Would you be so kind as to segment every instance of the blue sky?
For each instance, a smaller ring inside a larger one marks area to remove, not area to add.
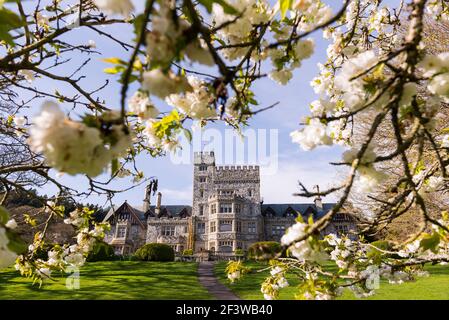
[[[302,151],[298,145],[292,143],[289,135],[291,131],[297,129],[302,117],[308,114],[308,106],[316,97],[309,83],[318,72],[317,62],[324,62],[327,43],[321,39],[321,35],[318,31],[313,36],[316,45],[315,54],[303,63],[301,67],[295,71],[293,79],[285,86],[279,85],[267,78],[258,81],[253,89],[261,107],[280,102],[277,107],[257,115],[250,121],[251,127],[262,129],[278,129],[278,173],[268,175],[263,166],[261,170],[261,193],[265,203],[300,202],[308,202],[312,200],[293,197],[291,193],[298,192],[297,181],[301,180],[308,187],[318,184],[323,188],[332,184],[338,177],[334,167],[327,163],[340,159],[342,150],[338,147],[322,147],[309,152]],[[113,56],[129,59],[130,53],[125,51],[117,44],[86,29],[81,29],[71,33],[63,39],[73,44],[85,44],[91,39],[95,40],[100,55],[91,55],[91,61],[81,73],[87,77],[80,82],[83,86],[91,90],[102,84],[105,79],[110,79],[110,85],[99,94],[105,99],[107,107],[118,108],[120,87],[115,77],[106,75],[101,71],[108,66],[99,59]],[[146,153],[138,157],[138,167],[148,176],[156,176],[159,180],[159,188],[163,195],[162,200],[163,204],[192,204],[192,184],[193,168],[192,164],[174,164],[169,157],[153,158]],[[144,190],[144,185],[116,195],[113,202],[118,205],[125,200],[134,205],[141,206]],[[86,56],[73,55],[71,63],[51,70],[62,75],[70,74]],[[80,176],[64,176],[56,178],[64,183],[81,190],[86,187],[86,179]],[[72,88],[44,79],[37,79],[34,85],[49,88],[56,88],[65,94],[73,93]],[[116,37],[129,41],[132,32],[128,25],[104,29]],[[129,178],[122,178],[109,185],[113,188],[123,188],[133,185]],[[106,200],[97,196],[82,200],[94,203],[103,204]],[[27,113],[33,116],[39,109],[39,103],[35,102]],[[224,125],[209,124],[207,128],[215,128],[223,133]],[[157,106],[162,110],[168,110],[163,102],[157,101]],[[56,189],[49,187],[40,192],[50,194]],[[219,165],[232,165],[237,163],[222,163],[220,157],[217,161]],[[67,110],[74,116],[80,110]],[[137,87],[132,87],[129,92],[130,96]],[[331,197],[324,201],[333,201]]]

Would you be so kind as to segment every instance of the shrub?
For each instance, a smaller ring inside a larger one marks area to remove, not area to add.
[[[104,242],[97,242],[92,250],[89,254],[87,258],[87,261],[91,262],[102,261],[110,261],[115,259],[115,257],[114,250],[112,246]]]
[[[269,260],[280,254],[282,252],[282,248],[280,244],[280,243],[272,241],[266,241],[262,242],[257,242],[251,245],[248,249],[248,257],[249,259],[260,260]]]
[[[244,251],[241,249],[236,249],[235,251],[235,255],[243,256],[244,255]]]
[[[183,251],[182,254],[188,256],[194,255],[193,254],[193,250],[191,249],[187,249]]]
[[[144,261],[174,261],[175,254],[173,249],[169,245],[160,243],[150,243],[143,246],[136,251],[135,255],[139,260]]]

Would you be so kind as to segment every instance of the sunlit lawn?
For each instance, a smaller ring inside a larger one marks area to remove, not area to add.
[[[431,273],[429,277],[421,277],[416,281],[393,285],[382,279],[380,286],[375,295],[366,299],[396,300],[423,299],[449,299],[449,265],[443,266],[431,266],[424,268]],[[221,262],[215,266],[215,272],[220,281],[229,287],[235,294],[244,299],[263,299],[263,295],[260,291],[260,285],[268,274],[268,271],[264,272],[252,272],[246,275],[234,284],[230,284],[227,280],[224,271],[227,263]],[[288,278],[291,286],[280,290],[280,299],[293,299],[297,290],[296,285],[299,283],[292,278]],[[356,299],[352,293],[347,290],[339,299],[349,300]],[[255,263],[247,264],[254,270],[262,269],[265,266]]]
[[[125,299],[210,299],[211,297],[199,283],[197,277],[197,263],[167,262],[148,262],[115,261],[111,262],[103,262],[89,263],[80,270],[80,290],[70,290],[66,288],[66,276],[57,278],[55,282],[46,281],[41,288],[32,285],[32,281],[22,277],[12,268],[0,271],[0,299]]]

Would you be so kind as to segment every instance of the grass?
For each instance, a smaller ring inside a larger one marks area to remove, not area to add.
[[[40,289],[38,285],[33,286],[31,280],[20,276],[16,270],[10,268],[0,271],[0,299],[26,300],[31,299],[47,300],[60,299],[98,299],[102,300],[111,299],[117,300],[132,299],[180,299],[208,299],[212,298],[200,284],[197,277],[197,263],[167,262],[149,262],[115,261],[113,262],[102,262],[88,263],[80,270],[80,290],[70,290],[66,288],[67,275],[56,277],[56,281],[46,280]]]
[[[425,266],[425,270],[429,271],[430,277],[419,277],[416,281],[393,285],[382,279],[380,286],[375,295],[365,298],[368,300],[422,300],[426,299],[439,300],[449,300],[449,265]],[[253,272],[244,276],[242,279],[231,285],[227,279],[224,270],[226,266],[226,262],[220,262],[215,267],[215,273],[221,282],[226,285],[237,295],[243,299],[255,299],[253,300],[264,299],[260,291],[260,285],[269,273],[268,271],[264,272]],[[290,286],[280,291],[279,299],[294,299],[298,282],[293,278],[288,278]],[[346,300],[352,300],[357,299],[348,289],[343,294],[339,299]],[[247,263],[254,270],[261,269],[265,266],[257,263]]]

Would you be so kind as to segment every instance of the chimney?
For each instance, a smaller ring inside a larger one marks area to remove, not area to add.
[[[151,185],[147,185],[145,189],[145,195],[143,203],[143,209],[144,213],[147,212],[150,207],[151,203]]]
[[[318,211],[322,211],[323,209],[322,199],[321,198],[319,194],[318,194],[314,200],[315,206],[317,210]],[[314,188],[315,193],[319,193],[319,185],[315,185]]]
[[[156,205],[155,210],[155,214],[158,215],[159,215],[161,207],[161,203],[162,193],[160,192],[158,192],[157,195]]]

